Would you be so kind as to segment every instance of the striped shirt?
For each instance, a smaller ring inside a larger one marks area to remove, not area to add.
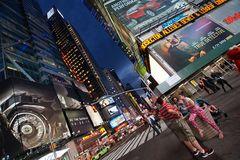
[[[164,118],[166,120],[171,120],[178,119],[179,117],[179,116],[169,112],[170,109],[175,111],[178,112],[178,108],[164,101],[162,105],[160,106],[162,106],[159,111],[159,114],[158,114],[160,118]]]

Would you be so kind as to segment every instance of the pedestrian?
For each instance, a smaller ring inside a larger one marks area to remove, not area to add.
[[[197,100],[195,101],[198,106],[202,108],[205,107],[207,107],[213,118],[216,123],[218,124],[218,120],[222,117],[222,114],[226,119],[228,116],[228,114],[218,108],[214,105],[210,104],[205,100],[201,98],[197,98],[199,99],[195,99]]]
[[[216,93],[220,88],[214,84],[214,79],[211,78],[207,76],[203,76],[205,77],[202,77],[202,79],[206,87],[210,88],[213,92],[214,93]]]
[[[177,98],[178,97],[173,97],[172,100],[174,104],[179,110],[183,116],[184,117],[188,115],[189,113],[188,109],[187,108],[182,102],[182,101]]]
[[[198,84],[200,88],[204,90],[210,95],[211,95],[210,91],[209,91],[204,82],[202,78],[199,78],[199,83]]]
[[[212,154],[213,154],[214,150],[213,149],[205,150],[203,148],[198,142],[193,134],[193,133],[186,121],[184,119],[182,115],[175,106],[171,105],[171,104],[164,101],[163,101],[161,97],[158,97],[155,104],[157,105],[161,105],[161,107],[159,111],[159,117],[164,120],[167,124],[168,126],[178,138],[179,140],[183,142],[190,151],[196,156],[200,155],[201,157],[205,158]]]
[[[184,96],[183,93],[180,93],[178,96],[179,99],[183,101],[183,102],[187,107],[190,113],[189,120],[189,122],[194,126],[192,127],[196,128],[199,133],[200,136],[203,137],[203,131],[195,120],[197,118],[195,117],[199,117],[202,120],[208,124],[218,132],[219,139],[223,139],[224,137],[223,133],[220,129],[216,124],[216,123],[210,120],[207,116],[204,110],[200,107],[195,104],[193,100],[189,98]]]
[[[232,48],[231,47],[227,53],[228,58],[234,61],[235,64],[239,72],[240,72],[240,44],[236,45],[235,44]]]
[[[148,122],[150,125],[158,135],[159,135],[162,130],[161,131],[161,126],[160,125],[156,120],[153,114],[148,114],[147,118]]]
[[[225,93],[226,91],[224,84],[225,86],[225,84],[231,88],[232,89],[234,88],[223,78],[222,73],[218,72],[211,71],[212,73],[211,72],[211,77],[216,80],[218,84],[222,86],[222,88],[224,91]]]

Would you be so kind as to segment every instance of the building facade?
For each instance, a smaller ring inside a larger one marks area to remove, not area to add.
[[[110,128],[115,128],[119,126],[123,127],[125,127],[120,124],[123,123],[125,122],[123,120],[121,123],[117,124],[116,123],[114,127],[111,125],[111,121],[112,123],[115,121],[116,117],[118,117],[122,115],[125,119],[129,123],[133,122],[138,115],[138,112],[135,105],[131,100],[131,97],[127,94],[129,93],[124,93],[125,91],[124,87],[119,78],[114,70],[115,69],[104,69],[103,72],[104,77],[106,77],[106,81],[103,81],[106,87],[107,93],[107,95],[114,95],[111,97],[109,97],[105,99],[100,102],[101,110],[102,114],[105,118],[110,124]]]
[[[54,37],[56,41],[56,43],[60,50],[62,59],[69,69],[72,77],[81,82],[85,85],[94,100],[96,100],[103,96],[105,91],[100,79],[97,69],[97,68],[94,63],[88,52],[87,48],[85,47],[78,34],[72,25],[66,21],[58,10],[54,7],[47,13],[48,21],[49,25],[54,35]]]
[[[54,42],[54,40],[48,27],[47,21],[45,17],[42,13],[39,4],[34,0],[27,1],[25,0],[19,0],[7,1],[4,0],[0,2],[0,11],[1,15],[0,24],[0,31],[1,39],[0,43],[1,47],[0,64],[0,79],[3,80],[11,77],[15,77],[28,80],[42,83],[47,84],[50,82],[50,77],[53,76],[61,77],[65,79],[70,79],[69,75],[66,68],[64,64],[61,60],[58,50]]]
[[[197,73],[202,69],[219,58],[233,45],[239,43],[239,18],[238,19],[239,9],[235,6],[239,6],[239,1],[235,0],[214,0],[210,1],[198,0],[191,1],[179,0],[172,1],[164,0],[141,1],[111,0],[107,1],[99,0],[95,1],[87,0],[86,3],[92,9],[105,19],[119,36],[121,40],[133,53],[138,54],[143,61],[148,73],[140,74],[148,85],[150,74],[157,83],[153,88],[154,92],[159,95],[169,93],[184,82],[188,81],[191,76]],[[194,88],[196,83],[192,83],[190,85]],[[208,73],[203,74],[208,75]]]

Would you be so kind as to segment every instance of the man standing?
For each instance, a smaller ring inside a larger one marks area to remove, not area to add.
[[[203,149],[196,139],[192,132],[192,131],[187,123],[183,118],[182,114],[180,113],[176,107],[164,101],[163,101],[161,97],[159,97],[156,102],[156,104],[158,104],[162,106],[159,111],[159,117],[164,120],[167,124],[168,126],[178,138],[181,141],[187,146],[187,148],[193,152],[194,156],[198,156],[199,155],[204,158],[205,158],[214,153],[214,150],[212,149],[207,150],[207,151]]]

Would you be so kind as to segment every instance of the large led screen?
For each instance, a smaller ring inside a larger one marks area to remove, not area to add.
[[[167,72],[174,74],[174,70],[176,73],[188,65],[195,62],[199,58],[207,55],[209,51],[213,50],[221,44],[225,42],[232,37],[232,33],[231,33],[222,27],[205,17],[204,17],[191,24],[179,30],[168,36],[164,39],[156,43],[150,47],[151,51],[151,55],[166,68]]]
[[[125,119],[123,115],[121,115],[123,114],[119,115],[111,120],[110,119],[110,124],[111,128],[114,128],[118,126],[124,122],[125,122]]]
[[[172,15],[169,13],[175,13],[177,9],[178,10],[182,10],[180,9],[187,5],[185,4],[187,3],[182,0],[130,0],[113,0],[115,1],[110,1],[105,4],[110,13],[114,15],[134,34],[138,33],[141,30],[145,27],[154,22],[158,21],[165,16],[168,17]]]
[[[9,155],[15,155],[19,152],[28,149],[40,146],[47,143],[70,136],[68,128],[57,97],[52,86],[43,85],[36,83],[15,79],[9,79],[0,83],[0,105],[1,111],[7,118],[6,120],[9,124],[9,128],[3,127],[1,124],[1,129],[2,133],[1,138],[5,140],[1,142],[3,147],[2,149]]]

